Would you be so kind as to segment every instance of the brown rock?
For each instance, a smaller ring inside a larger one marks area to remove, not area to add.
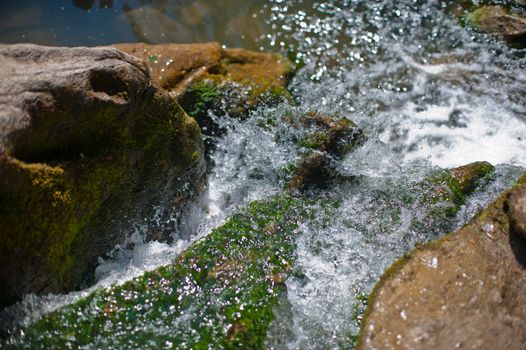
[[[358,349],[494,349],[523,350],[526,343],[526,245],[509,231],[508,218],[504,211],[506,193],[481,213],[473,223],[440,240],[417,247],[413,252],[397,261],[384,275],[373,291],[363,326]],[[523,175],[522,182],[526,181]]]
[[[292,127],[303,131],[306,130],[301,139],[297,141],[297,145],[307,150],[302,159],[295,169],[291,180],[288,185],[288,189],[302,189],[314,185],[321,185],[337,177],[337,173],[333,167],[333,160],[340,159],[365,141],[366,137],[361,129],[349,119],[343,117],[324,115],[313,112],[309,112],[297,118],[285,118],[284,122],[288,123]]]
[[[154,82],[159,86],[169,90],[172,95],[182,99],[184,109],[192,112],[193,108],[186,100],[195,101],[200,98],[194,94],[189,98],[185,99],[184,94],[188,92],[189,87],[204,80],[215,86],[218,90],[229,92],[221,98],[230,98],[229,108],[227,112],[240,115],[256,105],[266,94],[275,95],[287,95],[286,86],[293,69],[289,61],[277,54],[258,52],[241,49],[222,49],[218,42],[201,44],[165,44],[153,45],[138,43],[113,45],[117,48],[133,55],[142,60],[146,61]]]
[[[312,152],[304,157],[301,161],[296,170],[291,181],[288,186],[291,189],[301,189],[308,185],[316,184],[324,179],[324,169],[323,169],[327,162],[327,156],[321,152]]]
[[[110,130],[105,130],[104,122],[112,122],[101,117],[100,123],[91,123],[100,110],[111,106],[116,109],[113,118],[124,112],[133,103],[145,94],[150,85],[147,69],[144,63],[131,56],[112,48],[68,48],[42,47],[34,45],[1,45],[0,50],[0,76],[2,80],[0,87],[0,151],[5,152],[12,150],[17,157],[34,159],[45,158],[48,154],[69,152],[77,155],[81,153],[87,154]],[[79,133],[79,128],[86,128],[83,133]],[[61,119],[58,114],[69,116]]]
[[[222,54],[222,50],[219,43],[215,42],[214,43],[196,44],[172,44],[150,45],[142,43],[120,44],[113,45],[113,46],[138,58],[147,63],[153,82],[164,89],[182,92],[183,89],[178,86],[185,80],[197,74],[202,74],[219,65]]]
[[[155,205],[160,206],[161,222],[182,210],[188,201],[204,183],[203,143],[198,126],[168,94],[151,85],[147,66],[141,61],[115,48],[65,48],[30,45],[0,45],[0,181],[0,307],[13,302],[26,293],[59,292],[76,288],[90,276],[98,257],[123,242],[127,232],[140,217],[142,224],[155,225]],[[157,228],[165,239],[173,233],[174,223]]]
[[[515,232],[520,235],[526,240],[526,185],[522,185],[511,192],[509,197],[507,201],[509,218],[512,227]]]
[[[468,17],[473,25],[478,29],[482,31],[498,35],[509,41],[526,44],[526,18],[510,12],[503,7],[499,6],[484,6],[471,13]]]

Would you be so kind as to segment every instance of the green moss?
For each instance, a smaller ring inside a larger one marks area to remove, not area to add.
[[[429,195],[425,200],[432,203],[445,202],[450,202],[459,205],[463,204],[466,196],[470,194],[485,180],[489,178],[495,167],[488,162],[475,162],[464,166],[448,170],[442,170],[432,176],[424,182],[424,186],[428,188]]]
[[[2,243],[0,247],[0,254],[3,260],[15,253],[35,250],[41,253],[37,257],[42,263],[50,267],[52,272],[60,282],[64,277],[64,270],[71,266],[71,259],[60,261],[66,254],[72,241],[78,232],[74,227],[68,227],[74,220],[75,214],[71,191],[72,187],[71,180],[64,174],[64,170],[60,167],[53,167],[40,164],[27,164],[14,160],[10,160],[8,165],[4,165],[4,182],[0,184],[0,212],[2,216],[0,223],[0,232],[2,232]],[[18,261],[19,265],[25,261]]]
[[[291,181],[293,177],[297,170],[297,164],[293,163],[290,163],[278,169],[278,176],[280,180],[284,185],[285,188],[288,187],[289,182]]]
[[[292,97],[288,89],[282,86],[275,86],[270,89],[269,94],[271,102],[272,101],[280,101],[284,99],[285,100],[291,101]]]
[[[253,202],[245,209],[235,214],[223,225],[182,253],[172,265],[159,268],[123,285],[96,292],[74,304],[50,314],[26,329],[24,337],[5,344],[7,349],[29,348],[34,349],[54,348],[107,347],[159,348],[173,344],[171,348],[192,349],[220,348],[229,349],[260,349],[264,347],[267,329],[273,317],[273,309],[279,295],[284,292],[284,281],[294,263],[296,230],[299,221],[314,220],[320,210],[330,210],[331,205],[312,206],[317,202],[286,196],[277,196],[268,200]]]
[[[209,80],[201,80],[190,87],[187,92],[191,97],[192,103],[190,107],[189,105],[188,113],[192,116],[197,118],[207,111],[210,107],[213,101],[221,96],[221,92],[217,86],[213,81]]]
[[[33,131],[15,147],[14,155],[27,157],[27,162],[11,158],[0,160],[0,167],[3,172],[0,182],[0,230],[2,238],[0,245],[0,263],[12,270],[12,279],[0,296],[0,304],[5,305],[14,301],[23,292],[34,291],[35,288],[58,292],[75,286],[98,254],[95,247],[102,242],[113,245],[105,235],[118,215],[132,212],[137,200],[136,189],[149,189],[154,193],[159,193],[166,185],[163,181],[175,172],[181,175],[202,157],[202,142],[198,125],[184,113],[175,100],[163,93],[148,97],[136,110],[137,114],[119,115],[114,108],[103,108],[91,118],[80,118],[80,126],[75,128],[78,140],[70,143],[74,152],[61,153],[62,145],[69,145],[70,139],[74,139],[73,129],[64,133],[64,139],[49,144],[44,152],[38,148],[48,136],[41,130],[50,130],[47,126]],[[34,275],[39,276],[36,280],[45,280],[44,284],[32,286]],[[43,157],[51,157],[43,163],[28,163]],[[60,153],[61,157],[55,157],[56,152]],[[91,134],[94,140],[88,142]]]
[[[298,147],[303,147],[309,149],[324,149],[326,144],[330,143],[330,138],[327,132],[317,131],[313,131],[315,132],[310,132],[305,134],[297,143]]]
[[[473,27],[477,27],[481,20],[486,15],[486,11],[487,7],[483,6],[471,12],[466,13],[463,19],[463,23],[466,25],[472,26]]]

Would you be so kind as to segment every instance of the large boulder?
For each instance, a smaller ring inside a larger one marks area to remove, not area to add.
[[[358,349],[452,349],[456,348],[477,349],[523,349],[526,342],[526,241],[515,233],[513,227],[521,227],[521,216],[512,210],[509,218],[506,212],[508,208],[516,208],[516,198],[522,198],[526,187],[526,174],[518,182],[523,184],[503,195],[478,215],[472,223],[456,232],[441,239],[418,247],[411,253],[401,258],[386,272],[371,294]],[[510,217],[514,224],[510,227]]]
[[[176,216],[204,182],[204,164],[202,139],[198,125],[179,106],[172,96],[151,84],[148,68],[143,62],[114,48],[64,48],[29,45],[0,45],[0,178],[0,307],[14,302],[26,293],[59,292],[79,287],[89,277],[98,256],[107,252],[117,243],[121,243],[137,218],[153,218],[144,229],[158,239],[167,238],[177,230]]]

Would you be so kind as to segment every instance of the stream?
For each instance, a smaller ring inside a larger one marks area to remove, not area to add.
[[[258,126],[267,116],[314,111],[324,114],[345,116],[362,128],[369,139],[339,162],[337,170],[341,175],[357,179],[323,189],[323,195],[337,200],[340,204],[334,219],[326,225],[302,226],[297,243],[297,261],[291,276],[286,282],[287,296],[275,311],[276,320],[268,335],[268,349],[352,349],[359,330],[364,300],[387,267],[416,244],[437,238],[447,233],[431,227],[416,230],[411,223],[425,219],[426,210],[402,200],[401,192],[414,190],[413,186],[438,168],[451,168],[476,161],[487,161],[497,166],[491,181],[473,194],[448,225],[451,230],[461,227],[516,180],[526,168],[526,52],[465,27],[449,12],[450,1],[282,0],[248,0],[236,2],[225,0],[205,1],[179,0],[115,1],[97,3],[88,11],[68,1],[56,2],[25,1],[0,5],[0,42],[29,42],[52,45],[102,45],[116,42],[147,41],[152,43],[220,41],[227,46],[294,54],[303,64],[289,85],[296,103],[284,101],[276,106],[260,107],[245,120],[224,117],[217,120],[227,132],[216,139],[216,147],[211,157],[215,166],[210,170],[208,188],[186,217],[184,226],[192,238],[182,239],[186,234],[175,232],[173,244],[143,241],[145,228],[138,223],[128,237],[134,249],[116,249],[112,258],[101,259],[96,272],[97,283],[85,290],[64,295],[28,296],[22,302],[0,314],[1,322],[27,324],[43,314],[85,296],[95,289],[126,281],[173,260],[184,249],[222,223],[236,210],[254,200],[266,198],[279,192],[283,186],[279,169],[301,158],[296,148],[276,139],[275,134],[291,132],[284,124],[271,133]]]

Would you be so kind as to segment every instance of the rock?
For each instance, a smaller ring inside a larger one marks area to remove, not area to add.
[[[507,201],[508,213],[512,229],[526,240],[526,184],[522,185],[511,192],[509,197]]]
[[[61,292],[76,288],[89,278],[98,257],[122,242],[136,218],[152,218],[151,226],[155,209],[164,218],[173,218],[204,183],[203,145],[199,128],[193,119],[188,117],[171,96],[151,84],[147,66],[136,58],[113,48],[65,48],[30,45],[0,45],[0,188],[0,307],[12,303],[26,293]],[[173,234],[176,224],[155,227],[164,232],[164,239]]]
[[[241,49],[222,49],[219,43],[195,44],[173,44],[151,45],[139,43],[135,44],[121,44],[113,46],[146,61],[155,82],[160,86],[170,91],[172,95],[178,97],[184,109],[190,111],[195,110],[195,104],[203,104],[203,108],[212,108],[218,113],[225,112],[235,116],[243,116],[248,111],[262,101],[267,101],[269,97],[289,96],[286,86],[294,68],[287,59],[277,54],[250,51]],[[221,93],[215,103],[208,102],[204,104],[199,100],[201,88],[198,86],[204,82],[211,86]],[[206,115],[206,109],[195,111],[201,115]],[[197,115],[191,115],[198,120],[205,119]],[[228,99],[228,103],[221,104],[221,99]]]
[[[239,49],[223,49],[218,42],[201,44],[173,44],[151,45],[139,43],[114,45],[114,47],[129,53],[146,62],[155,84],[169,91],[171,95],[177,98],[183,109],[196,119],[206,136],[205,143],[208,155],[214,148],[213,137],[220,135],[223,131],[208,113],[212,112],[218,116],[228,116],[242,118],[247,116],[249,112],[261,104],[279,101],[283,98],[291,98],[286,86],[293,71],[291,63],[280,55]]]
[[[142,43],[133,43],[129,44],[118,44],[113,46],[138,58],[147,63],[152,80],[156,85],[172,92],[173,95],[178,96],[182,94],[188,87],[188,85],[201,76],[205,75],[208,71],[218,66],[222,55],[221,45],[217,43],[193,44],[176,44],[150,45]]]
[[[170,265],[158,268],[120,286],[113,286],[105,290],[99,290],[71,305],[50,313],[25,329],[22,337],[9,339],[4,349],[59,348],[127,348],[131,344],[136,348],[161,348],[165,346],[180,348],[264,349],[268,328],[274,316],[273,309],[285,294],[286,288],[283,281],[290,272],[295,260],[294,254],[298,223],[323,217],[323,208],[312,209],[316,201],[284,195],[278,195],[265,200],[253,202],[246,208],[233,215],[228,221],[188,248]]]
[[[451,201],[459,205],[463,204],[466,196],[472,193],[474,189],[478,187],[479,183],[489,176],[494,170],[494,166],[487,162],[482,161],[480,162],[475,162],[455,168],[443,170],[437,172],[424,182],[428,193],[426,200],[433,202],[444,201]]]
[[[507,41],[519,43],[526,46],[526,18],[511,12],[500,6],[483,6],[472,12],[467,15],[468,22],[479,30],[503,37]]]
[[[277,328],[293,318],[271,321],[276,315],[276,308],[282,308],[279,315],[291,313],[290,305],[286,304],[286,279],[294,272],[298,226],[315,227],[319,224],[323,227],[336,218],[338,199],[314,195],[303,196],[290,190],[266,199],[253,202],[230,217],[224,224],[193,244],[168,266],[160,267],[124,284],[97,291],[49,314],[25,328],[21,336],[13,337],[3,344],[6,349],[37,348],[64,348],[68,341],[74,347],[96,348],[100,347],[121,348],[132,342],[136,348],[157,348],[169,341],[176,347],[189,348],[234,348],[263,349],[280,340],[266,339],[273,324]],[[403,182],[388,189],[389,199],[385,191],[372,191],[371,196],[374,205],[367,208],[383,221],[401,220],[393,210],[394,203],[427,211],[440,204],[415,202],[420,195],[411,184]],[[424,232],[428,233],[441,218],[434,218]],[[373,231],[367,234],[382,234],[380,226]],[[408,231],[412,235],[421,233],[411,227]],[[130,328],[142,331],[130,333]],[[408,200],[407,196],[413,196],[414,200]]]
[[[82,9],[86,11],[89,11],[94,6],[96,1],[94,0],[73,0],[73,4],[77,7]],[[111,8],[113,4],[113,0],[99,0],[99,8]]]
[[[308,186],[318,185],[327,180],[327,171],[324,169],[327,164],[327,156],[320,152],[312,152],[303,157],[294,172],[291,180],[287,186],[291,189],[302,189]]]
[[[155,7],[145,6],[135,9],[131,8],[125,4],[123,7],[126,18],[130,24],[132,30],[138,41],[154,44],[177,42],[181,42],[181,38],[189,40],[184,42],[196,42],[199,38],[193,34],[191,25],[184,25],[184,23],[180,23],[164,13]]]
[[[77,7],[82,9],[86,11],[90,10],[92,8],[96,1],[94,0],[73,0],[73,4]]]
[[[118,19],[118,26],[130,27],[138,41],[154,44],[167,43],[190,43],[217,40],[229,47],[243,47],[255,50],[259,49],[258,39],[271,31],[271,24],[266,22],[264,16],[254,15],[261,11],[261,4],[252,2],[240,3],[232,7],[228,1],[211,1],[177,0],[172,1],[160,0],[139,1],[129,2],[123,5],[124,13]]]
[[[361,130],[350,120],[344,117],[321,115],[317,113],[311,112],[296,118],[289,118],[284,121],[289,124],[294,128],[299,130],[302,134],[301,138],[297,141],[297,145],[306,150],[305,154],[300,162],[295,169],[291,180],[288,186],[291,189],[301,189],[313,185],[320,185],[335,177],[335,172],[332,168],[334,161],[342,158],[357,146],[364,142],[366,138]]]
[[[505,212],[506,192],[485,210],[481,212],[471,224],[439,240],[419,246],[411,253],[398,260],[384,274],[370,296],[358,349],[451,349],[455,348],[480,349],[523,349],[526,342],[526,245],[511,232],[508,217]],[[524,184],[526,180],[525,174],[519,182]]]

